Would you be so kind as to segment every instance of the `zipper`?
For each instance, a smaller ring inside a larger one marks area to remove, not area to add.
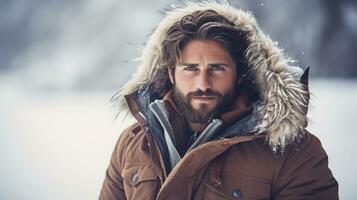
[[[216,131],[216,130],[222,126],[223,122],[221,119],[212,119],[210,123],[208,125],[204,130],[205,131],[201,132],[198,138],[196,133],[196,139],[192,145],[191,145],[187,151],[188,152],[190,151],[199,145],[204,143],[210,140],[213,136],[213,135]]]
[[[190,148],[195,141],[196,141],[198,137],[198,133],[196,132],[194,132],[190,137],[188,144],[188,147],[186,148]]]

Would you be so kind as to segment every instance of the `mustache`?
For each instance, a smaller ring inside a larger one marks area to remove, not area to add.
[[[208,89],[204,91],[200,90],[197,90],[193,92],[189,92],[187,95],[187,97],[191,98],[194,97],[200,97],[204,96],[211,97],[221,97],[221,94],[218,92],[212,90],[212,89]]]

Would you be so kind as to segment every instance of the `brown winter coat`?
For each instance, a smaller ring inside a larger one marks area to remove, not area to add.
[[[309,94],[305,72],[294,64],[273,41],[260,30],[254,18],[250,13],[236,9],[227,4],[208,3],[190,3],[185,7],[176,8],[168,14],[151,35],[143,50],[142,63],[130,81],[122,88],[114,99],[124,112],[128,111],[136,119],[136,123],[123,132],[114,150],[100,195],[100,200],[119,199],[149,200],[154,199],[164,200],[215,199],[297,199],[338,199],[338,185],[328,167],[328,160],[319,140],[305,129],[308,121],[306,116],[309,102]],[[171,88],[167,74],[167,66],[163,66],[162,44],[170,27],[185,16],[199,10],[213,10],[226,18],[247,35],[248,48],[244,55],[249,67],[247,75],[254,87],[256,99],[250,102],[252,109],[244,118],[236,118],[224,129],[219,129],[210,137],[173,164],[168,149],[167,140],[163,139],[163,129],[151,110],[152,103],[163,98]]]
[[[146,131],[145,121],[135,112],[140,122],[132,126],[122,133],[113,153],[100,196],[101,200],[118,199],[148,200],[157,198],[161,200],[216,199],[308,199],[316,200],[323,199],[333,200],[338,198],[338,188],[337,183],[328,167],[328,158],[319,141],[313,134],[305,133],[304,137],[299,144],[286,149],[283,153],[278,155],[272,151],[265,141],[264,134],[260,135],[241,136],[228,139],[216,140],[205,143],[187,154],[166,177],[165,167],[158,148],[150,132]]]

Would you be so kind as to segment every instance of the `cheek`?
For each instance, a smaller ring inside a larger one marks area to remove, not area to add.
[[[175,76],[175,84],[178,89],[186,95],[188,92],[192,92],[194,89],[194,81],[193,77],[192,77],[185,75],[176,73]]]
[[[235,83],[236,81],[235,76],[229,75],[231,76],[217,77],[214,81],[214,89],[220,92],[221,94],[226,93],[234,88],[236,83]]]

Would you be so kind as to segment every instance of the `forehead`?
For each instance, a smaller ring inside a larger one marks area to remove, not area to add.
[[[181,56],[180,60],[183,61],[200,59],[200,58],[204,57],[207,59],[225,61],[232,61],[232,59],[229,53],[219,42],[212,40],[193,40],[189,42],[188,42],[180,52]]]

